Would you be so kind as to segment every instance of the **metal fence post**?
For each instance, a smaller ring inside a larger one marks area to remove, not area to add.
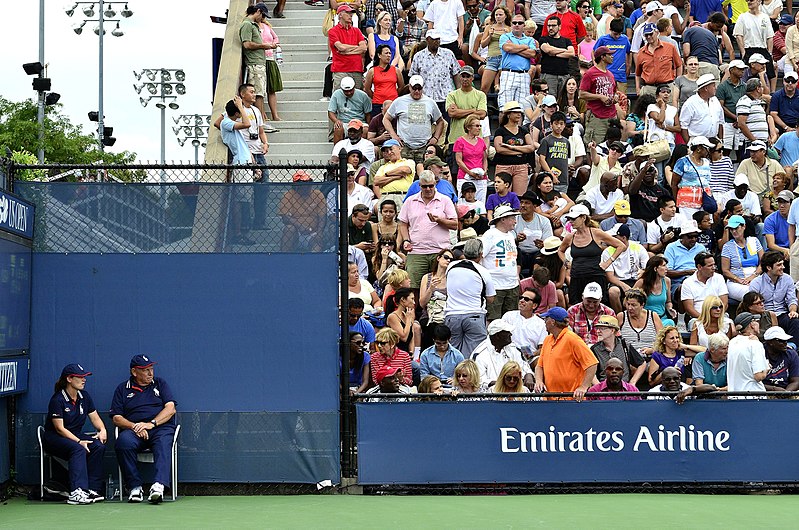
[[[349,326],[348,293],[347,285],[349,253],[348,244],[347,174],[347,151],[341,148],[336,174],[338,178],[338,192],[339,254],[339,271],[341,327],[339,346],[339,350],[341,357],[341,385],[342,448],[341,471],[343,477],[349,477],[352,473],[352,441],[350,419],[351,409],[351,402],[349,394]]]

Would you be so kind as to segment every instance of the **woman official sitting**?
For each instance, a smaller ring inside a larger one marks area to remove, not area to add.
[[[489,391],[496,394],[517,393],[529,393],[529,389],[524,386],[521,366],[515,361],[508,361],[503,366],[493,387]],[[508,397],[504,400],[512,400],[527,399],[517,397]]]
[[[455,383],[453,390],[461,394],[461,400],[463,394],[479,393],[484,390],[480,379],[479,368],[473,360],[468,359],[461,362],[455,367],[454,378]]]
[[[89,393],[84,390],[87,378],[91,373],[78,364],[69,364],[63,368],[61,375],[55,385],[55,392],[49,402],[47,419],[42,440],[43,448],[48,454],[69,461],[69,486],[71,492],[67,500],[68,504],[81,505],[104,501],[104,496],[97,492],[102,489],[104,476],[103,458],[107,436],[106,430]],[[87,416],[97,432],[93,437],[82,432]]]

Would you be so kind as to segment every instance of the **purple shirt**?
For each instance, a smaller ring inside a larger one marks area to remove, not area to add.
[[[519,209],[520,203],[518,196],[513,192],[509,192],[504,196],[502,197],[495,193],[488,196],[486,202],[486,211],[492,211],[502,204],[508,204],[515,209]]]

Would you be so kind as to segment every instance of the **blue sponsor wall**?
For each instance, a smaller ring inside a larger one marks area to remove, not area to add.
[[[669,401],[526,402],[464,402],[362,403],[357,405],[359,484],[547,483],[638,482],[794,482],[799,480],[799,459],[785,445],[799,436],[799,409],[793,400],[690,401],[682,405]]]
[[[156,375],[168,380],[178,400],[180,431],[180,482],[316,482],[328,479],[339,482],[339,464],[338,295],[336,282],[318,282],[315,278],[337,278],[337,254],[65,254],[33,253],[33,272],[31,365],[29,391],[19,399],[16,441],[18,480],[24,483],[38,482],[38,457],[34,430],[43,420],[54,384],[65,364],[78,361],[94,372],[85,387],[92,394],[110,433],[114,431],[107,413],[115,387],[129,376],[129,360],[135,353],[145,353],[157,360]],[[112,451],[107,452],[108,473],[116,470]]]

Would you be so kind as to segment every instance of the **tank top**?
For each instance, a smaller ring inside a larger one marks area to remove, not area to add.
[[[375,49],[381,45],[386,45],[390,48],[391,52],[391,58],[392,62],[396,54],[396,47],[393,35],[389,36],[385,41],[376,33],[378,32],[374,33]]]
[[[577,247],[573,241],[571,245],[572,267],[572,277],[578,277],[582,275],[604,275],[605,271],[599,266],[602,250],[594,240],[591,228],[589,228],[589,233],[591,237],[591,242],[587,245],[583,247]]]
[[[648,347],[652,347],[657,334],[654,323],[653,311],[647,310],[645,324],[642,329],[633,328],[628,312],[624,310],[624,321],[620,329],[621,335],[629,345],[640,351],[644,348]]]
[[[501,50],[499,46],[499,40],[504,33],[495,33],[491,37],[488,46],[488,57],[493,57],[501,55]],[[510,29],[507,30],[510,31]]]
[[[663,318],[666,314],[666,304],[668,295],[666,282],[665,278],[661,278],[661,293],[657,295],[651,293],[647,295],[647,300],[644,308],[653,311]]]
[[[373,68],[373,96],[372,100],[374,104],[381,104],[387,100],[394,100],[398,97],[397,86],[397,73],[395,67],[390,67],[385,71],[378,65]]]

